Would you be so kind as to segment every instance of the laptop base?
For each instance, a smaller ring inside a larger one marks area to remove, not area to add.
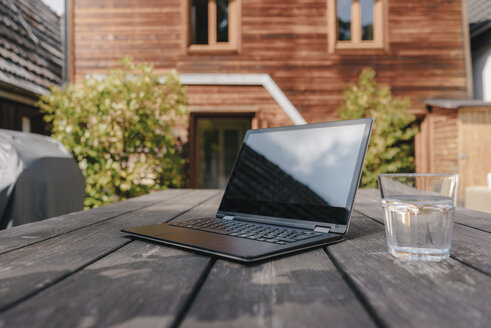
[[[121,231],[135,237],[165,244],[171,245],[242,262],[254,262],[298,251],[338,242],[344,239],[343,235],[328,233],[312,238],[307,241],[301,241],[292,243],[285,245],[280,245],[259,241],[246,239],[203,231],[178,227],[167,223],[152,225],[124,229]]]

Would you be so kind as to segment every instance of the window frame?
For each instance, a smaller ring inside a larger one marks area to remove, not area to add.
[[[388,46],[388,37],[387,33],[388,19],[388,12],[387,0],[375,0],[373,12],[374,13],[373,28],[373,40],[362,40],[361,5],[359,0],[353,0],[351,7],[351,40],[338,40],[337,0],[327,0],[328,12],[328,52],[332,54],[335,50],[374,49],[382,49],[387,50]]]
[[[245,109],[238,107],[240,108],[227,108],[223,109],[217,108],[191,109],[189,116],[189,138],[188,140],[190,148],[189,159],[189,188],[198,188],[199,182],[199,165],[198,161],[199,157],[198,124],[198,119],[238,119],[242,118],[246,119],[250,119],[251,129],[257,129],[257,109]]]
[[[191,12],[191,0],[186,0],[181,2],[184,3],[183,14],[184,16],[182,20],[184,23],[183,33],[184,37],[184,45],[183,47],[188,54],[224,54],[228,53],[233,54],[240,52],[241,40],[241,0],[229,0],[229,17],[228,32],[229,42],[217,42],[217,15],[216,0],[208,0],[208,44],[191,44],[191,24],[190,20]]]

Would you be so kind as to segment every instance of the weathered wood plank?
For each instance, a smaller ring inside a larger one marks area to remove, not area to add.
[[[163,191],[154,193],[90,210],[71,213],[42,221],[23,225],[0,231],[0,238],[2,241],[0,244],[0,254],[48,239],[71,231],[77,229],[109,219],[161,202],[177,197],[186,193],[186,190],[170,189]]]
[[[131,239],[122,237],[119,229],[132,225],[154,224],[172,219],[216,194],[216,190],[208,191],[190,191],[179,197],[171,199],[167,202],[159,203],[113,219],[100,222],[8,253],[0,256],[0,311],[65,277],[80,269],[101,257],[129,243]]]
[[[104,327],[114,326],[137,327],[165,327],[171,324],[184,299],[190,294],[196,281],[211,259],[208,257],[137,240],[97,262],[87,267],[83,270],[1,315],[0,326],[7,327]]]
[[[460,261],[478,270],[491,275],[491,233],[462,225],[463,224],[454,224],[451,246],[451,256]],[[373,200],[373,193],[369,194],[369,199],[364,198],[365,192],[361,192],[362,196],[358,198],[355,204],[355,210],[370,217],[380,223],[384,225],[384,214],[380,202],[380,198]],[[455,219],[462,218],[461,213],[456,213]],[[467,209],[461,212],[467,213]],[[491,221],[491,214],[489,217]]]
[[[182,326],[198,327],[202,326],[239,327],[247,326],[266,327],[276,326],[285,327],[318,326],[332,318],[332,326],[345,326],[362,325],[368,327],[373,325],[372,321],[334,267],[322,249],[319,249],[255,265],[242,265],[220,259],[213,268]],[[210,201],[177,218],[180,219],[189,219],[197,217],[193,210],[199,211],[207,205],[211,213],[216,212],[221,196],[216,203]]]
[[[214,217],[216,214],[224,193],[225,192],[221,191],[214,196],[205,202],[196,207],[191,209],[185,213],[171,220],[172,221],[181,220],[185,220],[194,219],[202,217]]]
[[[383,226],[362,215],[354,215],[347,241],[328,247],[328,254],[356,290],[358,299],[352,294],[336,269],[323,251],[319,249],[255,265],[245,266],[225,261],[218,261],[205,282],[184,322],[183,326],[252,326],[313,326],[349,323],[367,326],[374,323],[359,302],[360,296],[366,307],[374,311],[376,317],[388,326],[485,326],[491,318],[491,278],[452,259],[439,263],[406,262],[395,260],[387,253]],[[184,196],[87,227],[0,256],[0,268],[13,267],[6,270],[0,270],[0,297],[24,291],[17,279],[39,293],[4,311],[0,317],[0,326],[139,326],[167,326],[174,323],[176,313],[182,313],[194,293],[195,284],[210,267],[209,257],[141,241],[127,242],[110,249],[113,241],[122,239],[117,232],[121,226],[148,224],[162,221],[163,217],[170,218],[198,203],[196,199],[206,194],[213,197],[182,215],[178,219],[214,215],[222,193],[206,191],[190,191]],[[73,270],[71,265],[84,262],[87,257],[93,260]],[[116,250],[96,257],[97,249]],[[471,234],[470,239],[478,229],[462,227]],[[66,278],[53,285],[52,276]],[[45,271],[56,271],[44,277]]]
[[[364,216],[354,215],[352,222],[350,240],[329,246],[328,251],[331,257],[345,273],[387,326],[402,327],[488,327],[491,319],[491,278],[452,259],[438,263],[430,262],[414,262],[398,260],[388,254],[385,235],[383,226]]]
[[[256,265],[242,265],[220,259],[212,269],[183,323],[182,327],[319,327],[323,326],[336,327],[372,327],[374,323],[327,256],[323,249],[319,248],[314,250]]]
[[[149,242],[137,240],[119,249],[48,289],[2,314],[0,321],[0,326],[44,326],[68,327],[109,326],[142,327],[151,326],[160,327],[169,326],[173,321],[177,312],[181,310],[201,274],[210,263],[210,258],[191,252],[181,251],[176,248],[163,246]],[[214,215],[221,198],[221,192],[199,205],[191,209],[189,204],[177,203],[181,210],[190,208],[188,212],[180,215],[178,219]],[[209,197],[210,192],[200,191],[198,195]],[[192,197],[201,198],[194,192]]]
[[[374,218],[383,218],[383,210],[380,204],[380,194],[378,190],[374,189],[360,189],[357,193],[355,204],[355,209],[364,214]],[[458,207],[454,219],[455,223],[489,232],[491,233],[491,214],[469,210]]]
[[[451,257],[476,269],[490,276],[491,278],[491,233],[485,232],[464,226],[454,225],[454,229],[451,244]]]
[[[457,208],[455,216],[455,222],[459,224],[478,229],[491,233],[491,214],[461,208]]]

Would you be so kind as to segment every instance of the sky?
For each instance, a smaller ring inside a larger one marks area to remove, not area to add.
[[[285,172],[308,187],[332,206],[345,207],[351,185],[364,131],[365,125],[350,125],[325,128],[293,130],[266,134],[250,134],[246,142],[248,146],[278,166]]]
[[[41,0],[46,4],[54,11],[59,15],[63,14],[64,12],[64,10],[65,0]]]

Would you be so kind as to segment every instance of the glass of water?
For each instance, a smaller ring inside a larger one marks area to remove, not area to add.
[[[449,257],[453,224],[453,219],[457,200],[458,186],[458,174],[411,174],[380,174],[378,178],[382,201],[385,214],[385,226],[389,253],[398,258],[410,260],[439,261]]]

